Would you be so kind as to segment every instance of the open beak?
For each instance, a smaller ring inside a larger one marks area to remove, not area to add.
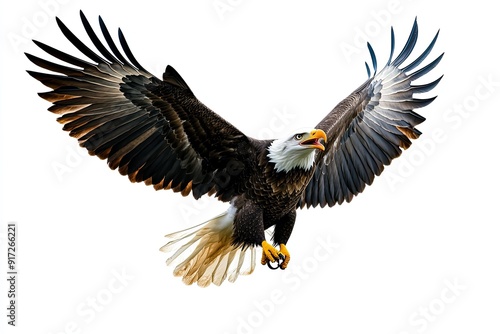
[[[322,138],[325,144],[327,142],[327,138],[326,134],[323,130],[319,129],[313,129],[309,134],[305,135],[303,140],[300,143],[301,146],[304,146],[308,148],[319,149],[323,151],[326,150],[324,146],[320,141]]]

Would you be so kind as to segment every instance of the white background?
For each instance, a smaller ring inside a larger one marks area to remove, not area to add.
[[[332,333],[498,333],[500,329],[499,220],[497,210],[499,188],[496,139],[499,117],[500,79],[497,12],[488,1],[480,0],[461,5],[432,1],[345,1],[337,5],[313,1],[250,1],[238,0],[108,2],[100,1],[26,0],[2,4],[0,115],[2,196],[0,215],[2,224],[1,277],[6,276],[5,224],[18,223],[18,315],[16,328],[6,325],[7,286],[4,278],[0,287],[0,325],[10,333],[261,333],[301,331]],[[428,119],[418,128],[425,134],[397,160],[364,193],[348,205],[299,212],[296,226],[288,247],[293,257],[287,271],[271,271],[259,265],[253,275],[216,287],[185,286],[164,263],[167,256],[157,250],[164,244],[163,235],[204,221],[225,210],[226,205],[211,199],[198,202],[167,191],[158,192],[141,184],[132,184],[97,158],[88,156],[55,120],[57,116],[45,111],[50,105],[35,93],[48,90],[24,71],[37,68],[24,57],[23,52],[44,56],[44,52],[29,41],[31,37],[80,56],[58,29],[52,16],[58,16],[86,42],[78,12],[81,8],[97,30],[97,15],[102,15],[113,36],[120,26],[141,64],[160,78],[167,63],[176,67],[200,100],[252,137],[280,136],[303,126],[314,127],[331,108],[365,80],[366,38],[372,43],[382,66],[389,53],[390,25],[395,27],[397,53],[404,44],[416,16],[421,30],[415,56],[426,47],[438,29],[442,31],[429,61],[446,51],[443,61],[424,81],[446,74],[435,91],[439,99],[419,112]],[[64,173],[56,174],[54,167],[65,166]]]

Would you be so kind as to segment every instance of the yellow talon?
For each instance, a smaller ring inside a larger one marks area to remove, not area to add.
[[[282,269],[285,269],[287,266],[290,260],[290,255],[285,245],[284,244],[280,244],[280,252],[278,252],[284,256],[284,260],[283,261],[280,265],[281,270]]]
[[[277,250],[271,245],[266,241],[264,240],[261,245],[263,249],[261,263],[263,265],[267,264],[269,262],[274,262],[279,259],[279,254]]]
[[[279,268],[284,269],[286,268],[290,260],[290,255],[285,245],[286,244],[279,244],[280,250],[278,251],[271,245],[265,240],[262,243],[262,247],[263,249],[261,263],[263,265],[268,265],[271,269],[275,269]],[[273,263],[277,261],[278,263],[277,267],[273,267],[268,263]]]

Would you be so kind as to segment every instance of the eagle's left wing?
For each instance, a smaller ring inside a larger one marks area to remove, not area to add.
[[[426,50],[406,67],[400,67],[412,51],[417,41],[418,27],[415,20],[409,39],[400,54],[392,61],[394,46],[394,33],[391,28],[391,56],[385,67],[378,74],[376,60],[372,47],[368,44],[375,73],[362,85],[333,109],[316,127],[326,132],[328,140],[324,151],[316,155],[316,171],[298,203],[298,207],[332,206],[337,203],[348,202],[374,180],[375,175],[379,175],[390,162],[402,153],[401,148],[406,149],[411,145],[410,139],[417,139],[421,133],[414,127],[426,119],[414,112],[414,109],[424,107],[433,101],[435,97],[422,99],[414,98],[414,94],[428,92],[438,84],[442,76],[430,83],[421,85],[411,85],[414,81],[430,71],[440,62],[443,54],[424,67],[413,71],[430,53],[438,37],[439,31]],[[369,77],[370,72],[367,65]]]

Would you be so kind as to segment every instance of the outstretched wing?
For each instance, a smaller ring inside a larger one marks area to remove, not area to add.
[[[57,64],[26,53],[33,63],[45,69],[60,74],[50,74],[28,71],[30,75],[53,90],[39,95],[54,104],[48,110],[61,116],[57,119],[71,136],[77,138],[81,146],[86,148],[90,154],[107,160],[109,167],[127,175],[132,182],[143,182],[157,189],[172,189],[185,195],[192,193],[197,198],[207,193],[214,194],[222,200],[229,200],[238,190],[238,181],[246,172],[245,160],[250,151],[249,139],[240,131],[199,102],[185,82],[173,68],[168,66],[161,80],[152,75],[139,64],[131,52],[120,29],[119,40],[126,57],[118,50],[103,21],[99,16],[100,27],[109,49],[98,38],[82,12],[79,13],[88,36],[101,55],[96,54],[81,41],[57,18],[57,23],[68,40],[93,62],[89,62],[64,53],[38,41],[33,42],[49,54],[74,67]]]
[[[438,36],[439,31],[425,51],[406,67],[400,67],[411,53],[417,41],[418,31],[417,21],[415,20],[409,39],[400,54],[392,61],[394,46],[394,33],[391,28],[391,55],[386,65],[378,74],[376,58],[372,48],[368,43],[374,69],[374,76],[370,78],[370,71],[367,65],[369,79],[349,96],[337,105],[316,127],[326,132],[328,140],[325,150],[316,156],[317,169],[298,204],[301,208],[305,206],[332,206],[337,203],[348,202],[374,180],[375,175],[379,175],[390,162],[402,153],[401,148],[406,149],[411,145],[410,139],[417,139],[421,133],[414,127],[426,119],[413,111],[430,103],[436,98],[414,99],[413,94],[428,92],[438,84],[442,76],[430,83],[421,85],[411,85],[414,81],[430,71],[441,61],[442,54],[426,66],[414,71],[432,50]]]

